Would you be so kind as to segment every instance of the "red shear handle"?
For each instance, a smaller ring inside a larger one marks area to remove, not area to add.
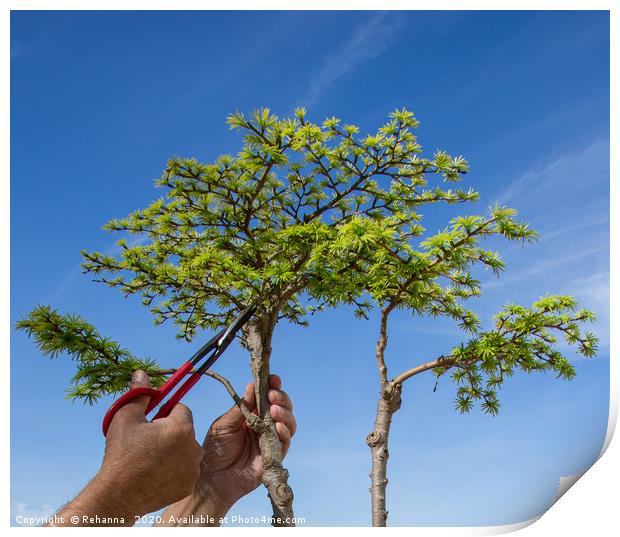
[[[102,428],[104,436],[107,436],[107,432],[114,417],[119,410],[128,403],[137,397],[146,396],[144,395],[151,397],[151,402],[159,397],[160,391],[154,388],[144,387],[138,387],[130,390],[124,394],[110,406],[104,418]]]
[[[147,415],[155,408],[192,369],[192,364],[188,361],[183,364],[159,389],[147,387],[142,387],[132,388],[111,405],[104,418],[102,429],[105,437],[110,425],[116,413],[124,406],[136,397],[147,395],[151,398],[145,410],[145,415]],[[173,395],[169,401],[163,406],[157,414],[154,419],[156,419],[168,416],[174,406],[197,381],[201,375],[192,375]]]
[[[174,407],[185,395],[200,379],[202,375],[199,373],[194,373],[188,380],[184,382],[170,398],[160,409],[153,419],[157,419],[165,417],[169,415]]]

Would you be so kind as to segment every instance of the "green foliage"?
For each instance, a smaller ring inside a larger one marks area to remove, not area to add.
[[[446,152],[437,152],[432,160],[420,157],[421,149],[412,132],[419,124],[411,112],[397,109],[374,135],[358,136],[357,126],[341,124],[340,118],[328,118],[320,125],[308,121],[305,109],[297,109],[293,118],[280,119],[265,108],[254,111],[248,118],[240,111],[228,117],[229,126],[242,132],[244,146],[236,156],[224,155],[209,165],[187,158],[172,158],[157,185],[167,190],[166,196],[124,218],[111,220],[104,229],[140,236],[139,243],[131,247],[122,240],[120,257],[84,251],[84,268],[100,281],[120,289],[125,295],[140,294],[158,324],[170,320],[179,326],[179,337],[190,340],[199,328],[216,328],[230,321],[233,314],[249,302],[258,302],[263,314],[282,317],[294,323],[306,324],[306,313],[316,306],[301,306],[297,296],[304,292],[331,304],[356,300],[350,281],[340,278],[347,270],[333,245],[342,227],[344,233],[362,219],[381,221],[387,217],[392,228],[406,226],[411,235],[417,234],[415,209],[420,205],[442,201],[452,203],[475,199],[478,195],[470,191],[426,187],[429,173],[451,182],[467,171],[467,162],[461,157],[452,158]],[[383,238],[366,236],[360,229],[359,240],[369,243]],[[393,231],[383,230],[386,240]]]
[[[498,412],[497,389],[516,367],[526,370],[553,369],[560,377],[571,378],[574,373],[567,359],[554,348],[551,330],[560,330],[569,344],[577,344],[584,357],[596,353],[596,337],[580,333],[579,324],[594,317],[585,310],[578,312],[570,297],[545,297],[530,309],[508,306],[500,315],[495,330],[482,333],[478,316],[463,305],[466,300],[481,294],[480,283],[471,273],[477,265],[498,274],[505,268],[498,252],[483,248],[483,240],[498,236],[514,242],[532,242],[537,236],[510,208],[495,206],[485,215],[456,216],[444,229],[430,235],[422,224],[421,207],[436,203],[456,204],[479,200],[475,190],[451,187],[469,170],[466,159],[437,150],[432,158],[425,158],[413,132],[420,124],[408,109],[395,110],[375,133],[361,135],[358,127],[331,116],[320,124],[311,122],[305,109],[296,109],[292,117],[280,119],[265,107],[248,115],[238,112],[228,117],[228,125],[241,133],[243,142],[237,155],[223,155],[208,164],[193,158],[171,158],[157,183],[166,193],[149,206],[107,223],[103,229],[127,235],[119,240],[119,255],[83,251],[85,272],[126,295],[139,295],[158,325],[171,320],[178,328],[178,337],[191,341],[200,329],[218,329],[249,303],[258,303],[258,316],[305,325],[310,313],[345,303],[355,305],[355,315],[364,319],[375,303],[385,312],[404,307],[415,314],[450,317],[473,338],[453,352],[436,374],[454,369],[453,379],[458,382],[457,409],[470,411],[474,400],[481,400],[485,412]],[[17,325],[30,333],[43,353],[52,357],[67,351],[79,367],[69,396],[91,402],[101,395],[126,390],[133,369],[140,368],[157,375],[155,362],[138,359],[117,344],[99,335],[94,328],[77,316],[62,316],[47,306],[39,306]]]
[[[514,219],[515,211],[504,207],[493,207],[488,216],[462,216],[453,219],[445,229],[424,239],[417,246],[412,242],[425,231],[418,216],[405,218],[397,212],[380,220],[357,217],[338,227],[338,236],[330,246],[331,256],[340,260],[342,265],[347,267],[348,293],[361,295],[365,293],[383,309],[406,308],[417,314],[452,317],[465,331],[474,332],[479,325],[477,316],[463,307],[462,301],[480,294],[480,282],[472,276],[471,271],[475,265],[482,265],[497,274],[505,268],[498,253],[482,248],[481,240],[494,236],[501,236],[516,242],[531,242],[538,236],[527,225]],[[331,295],[330,305],[343,301],[343,295]]]
[[[32,337],[43,355],[53,359],[63,352],[69,354],[76,363],[77,371],[72,379],[73,385],[67,391],[67,398],[76,399],[92,404],[103,395],[125,391],[130,385],[132,372],[139,369],[151,375],[152,385],[157,386],[163,384],[164,378],[155,362],[149,358],[141,359],[136,357],[117,343],[100,335],[94,327],[77,315],[62,315],[48,306],[38,306],[16,324],[17,330],[22,330]]]
[[[372,301],[353,301],[358,305],[355,314],[364,318],[374,301],[386,315],[396,308],[408,309],[415,315],[453,318],[461,329],[472,335],[472,339],[442,358],[442,366],[433,370],[438,377],[450,370],[454,381],[458,384],[455,408],[461,412],[469,412],[476,401],[480,401],[483,412],[497,414],[500,404],[496,392],[517,367],[527,372],[553,370],[559,378],[570,380],[576,374],[567,357],[558,350],[553,332],[562,333],[567,344],[576,344],[578,352],[586,357],[595,356],[598,341],[593,334],[581,332],[581,324],[594,320],[594,314],[586,310],[578,310],[574,298],[565,296],[548,296],[539,300],[531,308],[509,305],[498,315],[495,330],[482,332],[478,316],[463,305],[465,301],[481,293],[480,282],[471,274],[474,267],[481,266],[498,275],[504,270],[504,264],[498,252],[485,249],[481,241],[493,237],[501,237],[511,242],[526,243],[534,241],[538,236],[526,223],[517,221],[515,209],[497,206],[489,208],[489,215],[468,215],[454,218],[446,228],[415,243],[424,233],[420,218],[409,219],[414,225],[407,229],[398,218],[398,213],[378,220],[356,217],[338,228],[338,239],[330,246],[341,261],[348,265],[349,293],[369,296]],[[344,298],[335,296],[334,303]]]
[[[499,407],[497,392],[507,378],[512,376],[517,369],[527,372],[548,371],[555,373],[557,378],[569,380],[575,376],[574,367],[556,346],[558,333],[568,345],[576,344],[578,353],[585,357],[592,357],[597,353],[598,340],[593,334],[582,330],[582,324],[595,320],[595,314],[586,310],[578,310],[576,301],[570,296],[551,295],[540,299],[529,308],[509,303],[495,318],[495,324],[492,330],[477,332],[468,342],[455,347],[449,355],[442,357],[443,366],[433,371],[439,377],[452,370],[451,377],[458,385],[455,407],[462,412],[468,412],[473,406],[474,401],[480,401],[483,411],[490,414],[497,414]]]
[[[587,358],[596,355],[597,339],[592,333],[581,334],[580,324],[594,320],[594,314],[586,310],[577,311],[574,299],[564,296],[548,296],[535,303],[530,309],[509,305],[498,317],[498,326],[494,331],[482,332],[478,315],[465,307],[464,301],[481,294],[480,282],[471,274],[475,267],[484,267],[499,276],[505,267],[499,252],[483,248],[483,240],[496,237],[519,243],[532,243],[539,235],[525,223],[518,220],[514,209],[501,206],[490,207],[487,215],[463,215],[452,219],[447,227],[427,236],[418,207],[440,200],[449,203],[478,200],[477,192],[441,188],[419,191],[424,179],[401,182],[397,173],[379,199],[389,201],[389,211],[378,216],[359,212],[337,226],[335,238],[326,246],[333,270],[308,292],[323,305],[354,304],[356,317],[366,318],[374,303],[387,315],[396,308],[408,309],[415,315],[452,318],[473,339],[454,350],[434,372],[439,376],[450,370],[454,371],[452,378],[459,384],[455,406],[461,412],[469,412],[478,399],[484,412],[495,415],[499,410],[497,391],[517,367],[527,372],[553,370],[559,378],[572,379],[575,369],[556,346],[553,331],[561,331],[567,344],[577,344],[577,351]],[[457,180],[468,168],[463,157],[452,158],[439,150],[432,161],[436,171],[443,174],[445,181]],[[362,143],[365,148],[377,148],[383,137],[392,135],[399,127],[388,123],[377,136],[364,137]],[[336,129],[339,121],[330,118],[325,124]]]
[[[444,189],[440,183],[457,181],[468,170],[466,160],[438,150],[432,158],[421,157],[421,148],[412,132],[419,126],[411,111],[395,110],[375,133],[360,135],[358,127],[331,116],[320,124],[310,122],[304,109],[295,110],[293,117],[280,119],[265,107],[248,115],[238,112],[228,117],[228,125],[242,134],[243,144],[237,155],[223,155],[210,163],[179,157],[170,159],[157,185],[167,192],[147,207],[108,222],[103,229],[126,235],[118,241],[120,255],[83,251],[85,272],[126,295],[139,295],[158,325],[171,320],[178,328],[178,337],[191,341],[199,329],[218,329],[249,303],[259,304],[258,315],[307,325],[307,313],[342,303],[356,304],[356,315],[365,316],[371,303],[362,296],[358,268],[369,265],[363,258],[376,246],[393,243],[397,236],[400,244],[423,233],[417,208],[425,204],[443,202],[452,204],[478,199],[474,190]],[[79,364],[73,396],[89,400],[127,387],[131,368],[149,366],[99,336],[89,324],[82,327],[89,338],[82,341],[76,327],[81,318],[59,315],[49,308],[38,308],[17,325],[32,335],[43,352],[52,356],[65,351]],[[305,292],[313,301],[303,305],[299,297]],[[434,185],[428,185],[431,177],[438,179]],[[379,275],[375,292],[380,293]]]

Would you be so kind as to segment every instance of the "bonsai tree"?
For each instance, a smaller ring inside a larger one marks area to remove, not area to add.
[[[226,378],[208,373],[224,383],[257,434],[264,466],[263,481],[272,504],[274,525],[290,525],[293,517],[293,495],[282,461],[281,446],[270,415],[267,396],[273,335],[277,323],[282,320],[301,325],[307,324],[307,314],[328,304],[354,303],[361,312],[369,305],[360,299],[358,268],[369,263],[350,255],[341,256],[339,245],[344,232],[351,232],[350,223],[363,219],[383,222],[387,240],[393,232],[404,238],[405,228],[417,229],[415,206],[442,201],[452,203],[475,199],[475,192],[426,186],[428,173],[452,182],[465,171],[466,163],[439,150],[431,159],[419,157],[420,148],[411,130],[418,125],[411,111],[397,109],[374,135],[359,137],[359,128],[330,117],[320,125],[307,121],[305,109],[296,110],[293,118],[280,119],[264,107],[247,117],[239,112],[228,117],[229,126],[243,133],[243,145],[238,155],[224,155],[208,165],[191,158],[170,158],[158,184],[167,194],[146,208],[107,223],[103,229],[139,238],[136,242],[119,239],[120,255],[83,251],[85,272],[93,275],[96,281],[120,290],[125,296],[138,294],[158,325],[170,321],[178,327],[177,337],[191,342],[202,330],[214,330],[226,324],[247,304],[257,304],[257,312],[242,332],[241,343],[249,352],[257,403],[257,418],[249,413]],[[75,359],[77,370],[67,396],[93,403],[103,395],[116,394],[129,388],[131,371],[141,368],[150,374],[156,387],[173,371],[162,368],[155,360],[139,357],[101,334],[80,316],[60,314],[49,305],[35,308],[16,325],[32,335],[43,354],[53,357],[65,352]]]
[[[506,379],[519,369],[526,372],[551,371],[564,380],[575,377],[575,368],[556,346],[558,333],[569,344],[576,344],[578,354],[588,357],[596,355],[598,339],[591,333],[582,331],[582,324],[595,320],[593,312],[578,309],[576,301],[570,296],[545,296],[528,307],[511,304],[505,306],[495,317],[493,325],[485,330],[474,312],[464,307],[463,302],[482,293],[480,283],[473,275],[475,267],[483,267],[498,275],[505,268],[498,253],[481,247],[481,240],[496,236],[519,242],[532,242],[538,235],[524,223],[514,220],[515,211],[505,207],[493,207],[488,216],[462,216],[453,219],[447,228],[416,243],[416,237],[423,237],[425,230],[420,224],[421,216],[409,219],[417,223],[412,226],[395,226],[390,218],[373,219],[353,218],[339,228],[339,238],[332,246],[341,257],[355,259],[356,269],[348,275],[354,282],[349,287],[371,299],[380,311],[379,335],[375,350],[379,383],[379,395],[374,427],[366,439],[371,452],[371,510],[373,526],[386,526],[387,514],[386,497],[389,436],[393,415],[400,408],[403,383],[429,370],[438,378],[448,375],[457,384],[455,408],[462,413],[469,412],[477,400],[484,412],[495,416],[499,410],[498,391]],[[455,320],[463,331],[469,334],[468,340],[392,376],[389,372],[386,357],[389,317],[396,309],[405,309],[415,316],[447,317]],[[404,210],[411,206],[398,181],[392,181],[392,189],[399,198],[393,210]],[[363,318],[371,304],[366,302],[365,307],[356,309],[356,314]]]

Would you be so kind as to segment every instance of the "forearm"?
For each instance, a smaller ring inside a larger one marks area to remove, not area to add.
[[[197,488],[193,494],[167,507],[161,515],[161,521],[153,524],[157,526],[201,526],[216,527],[220,525],[220,521],[227,513],[232,506],[226,504],[218,499],[211,489],[207,488],[201,490]]]
[[[85,526],[133,526],[137,517],[143,514],[134,511],[123,499],[115,494],[115,487],[113,483],[109,483],[98,474],[73,500],[60,509],[53,521],[47,526],[62,526],[66,527]]]

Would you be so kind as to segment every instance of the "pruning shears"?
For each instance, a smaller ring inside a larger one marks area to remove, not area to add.
[[[208,370],[223,353],[234,339],[237,333],[250,319],[256,310],[256,305],[251,305],[244,309],[232,323],[223,329],[204,345],[187,361],[159,388],[141,387],[132,388],[115,401],[108,410],[104,418],[102,430],[105,437],[116,413],[125,405],[137,397],[144,396],[150,396],[150,401],[145,410],[145,417],[159,406],[169,394],[173,393],[160,407],[153,420],[168,416],[174,407],[200,379],[204,372]],[[205,362],[200,365],[198,364],[209,355]],[[190,377],[180,384],[187,375]],[[172,391],[179,385],[177,389]]]

